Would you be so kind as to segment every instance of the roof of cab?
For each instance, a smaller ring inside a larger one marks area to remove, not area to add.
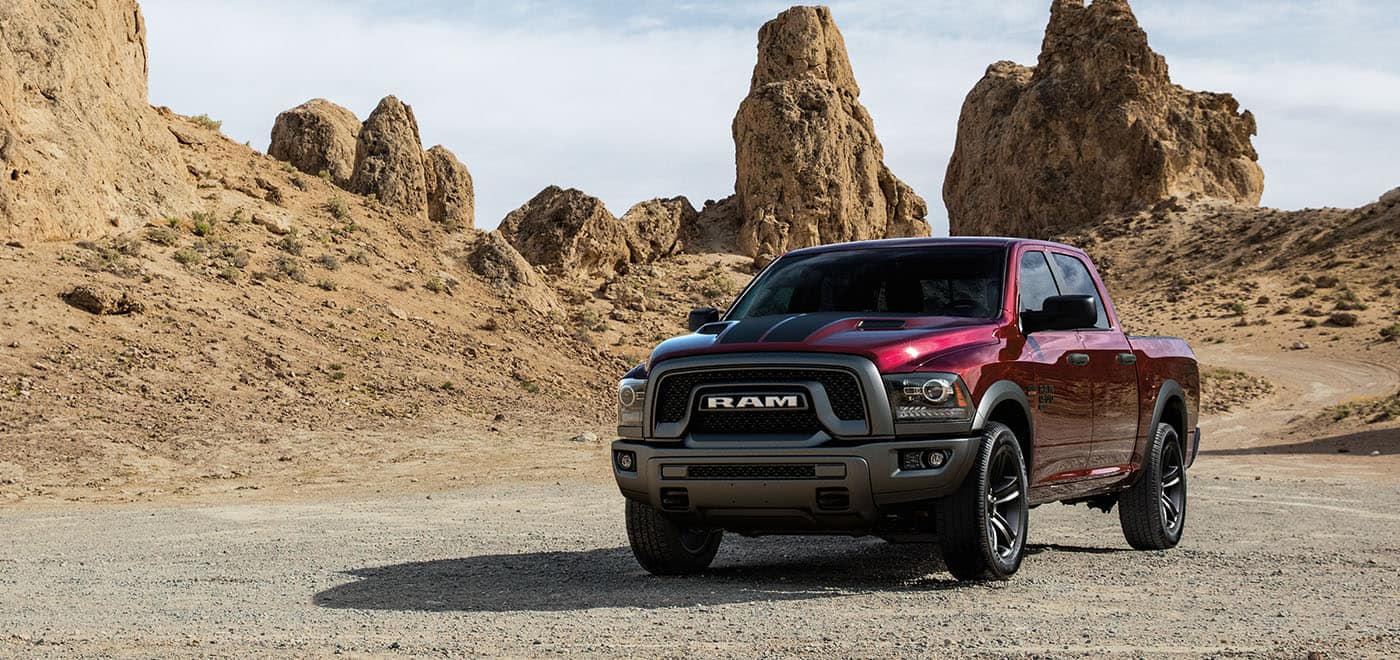
[[[1079,248],[1054,242],[1022,238],[957,236],[959,237],[931,237],[903,238],[861,241],[814,246],[790,251],[788,255],[800,255],[852,250],[909,247],[985,246],[992,247],[1002,246],[1009,247],[1018,244],[1031,244],[1056,247],[1081,252]]]

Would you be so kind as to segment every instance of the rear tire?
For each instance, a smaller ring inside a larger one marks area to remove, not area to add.
[[[626,523],[629,541],[633,554],[641,565],[649,572],[656,575],[682,575],[702,572],[711,564],[722,539],[722,531],[685,527],[663,516],[650,506],[628,499],[626,503]]]
[[[983,438],[975,464],[958,491],[938,502],[936,509],[937,532],[944,560],[949,572],[959,580],[1006,580],[1018,571],[1023,558],[1028,527],[1028,482],[1023,454],[1014,432],[1000,423],[988,423],[983,433]]]
[[[1120,520],[1125,538],[1132,547],[1139,550],[1165,550],[1177,545],[1183,534],[1186,516],[1187,494],[1186,471],[1182,444],[1175,429],[1167,424],[1158,424],[1144,461],[1143,473],[1135,484],[1123,493],[1119,501]]]

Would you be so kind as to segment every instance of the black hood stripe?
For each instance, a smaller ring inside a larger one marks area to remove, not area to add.
[[[717,343],[725,344],[736,343],[773,342],[801,342],[822,328],[832,323],[845,319],[854,318],[850,313],[817,313],[794,315],[778,315],[741,319],[721,335]]]
[[[805,340],[820,329],[840,320],[851,318],[851,315],[843,313],[814,313],[796,316],[790,321],[777,327],[764,338],[764,342],[800,342]]]
[[[728,328],[719,338],[717,343],[723,344],[740,343],[750,343],[757,342],[775,326],[792,318],[791,316],[774,315],[742,319]]]

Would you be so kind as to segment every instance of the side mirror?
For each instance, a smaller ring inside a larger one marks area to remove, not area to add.
[[[688,330],[692,332],[707,324],[719,321],[719,313],[717,309],[711,307],[695,308],[689,312],[687,322]]]
[[[1092,295],[1064,295],[1047,298],[1044,302],[1042,310],[1022,312],[1023,330],[1028,334],[1033,332],[1049,330],[1070,330],[1095,327],[1098,317],[1096,301]]]

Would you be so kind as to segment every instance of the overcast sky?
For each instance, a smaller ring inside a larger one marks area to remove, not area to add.
[[[224,122],[225,134],[265,151],[276,113],[314,97],[326,97],[365,117],[385,94],[395,94],[415,108],[425,145],[444,144],[468,165],[477,184],[477,226],[489,228],[548,184],[576,187],[599,197],[617,214],[641,199],[686,194],[696,205],[732,194],[734,178],[730,122],[748,87],[759,26],[788,5],[746,1],[698,2],[363,0],[142,0],[149,31],[151,101],[188,115],[206,113]],[[1192,89],[1233,92],[1257,117],[1261,134],[1254,140],[1266,175],[1265,204],[1285,208],[1361,205],[1400,184],[1400,14],[1390,0],[1137,0],[1133,5],[1156,50],[1166,56],[1174,81]],[[1034,64],[1051,0],[836,0],[829,3],[848,44],[855,72],[892,170],[929,201],[936,234],[947,233],[941,187],[962,100],[989,63],[1002,59]]]

